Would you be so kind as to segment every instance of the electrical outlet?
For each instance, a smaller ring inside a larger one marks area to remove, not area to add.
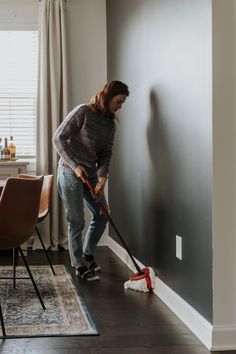
[[[182,260],[182,237],[177,235],[176,236],[176,257],[181,260]]]

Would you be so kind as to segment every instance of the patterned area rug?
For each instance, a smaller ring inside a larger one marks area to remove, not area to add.
[[[70,336],[91,335],[99,335],[94,323],[90,316],[86,307],[78,292],[78,290],[73,283],[70,275],[62,264],[54,266],[56,276],[53,275],[49,266],[30,266],[32,273],[43,299],[46,309],[44,312],[30,280],[16,280],[16,290],[13,289],[13,281],[0,279],[0,297],[2,306],[6,332],[7,336],[16,337]],[[0,277],[7,277],[12,276],[12,266],[0,267]],[[27,276],[27,272],[24,266],[17,266],[17,275],[22,277]]]

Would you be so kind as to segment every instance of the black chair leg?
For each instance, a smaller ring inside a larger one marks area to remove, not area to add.
[[[18,256],[19,256],[17,248],[13,248],[13,286],[14,290],[16,287],[16,267],[18,264]]]
[[[6,333],[4,323],[3,315],[2,311],[1,302],[0,304],[0,318],[2,331],[3,337],[6,337]]]
[[[27,262],[22,250],[21,249],[19,246],[18,249],[23,260],[23,261],[28,273],[33,285],[38,297],[43,309],[45,310],[46,308],[43,301],[37,286],[35,282],[30,269]]]
[[[36,231],[39,238],[40,242],[42,246],[46,256],[49,264],[54,275],[56,274],[55,272],[49,256],[46,248],[39,232],[38,228],[36,226]]]

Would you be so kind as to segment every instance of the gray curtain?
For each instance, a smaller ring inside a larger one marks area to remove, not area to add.
[[[58,157],[52,145],[52,136],[54,132],[68,112],[68,87],[66,37],[66,4],[65,0],[40,0],[39,5],[39,81],[38,104],[37,135],[37,151],[36,174],[54,174],[54,185],[50,218],[47,218],[40,226],[42,236],[47,247],[53,250],[57,250],[59,245],[66,248],[67,244],[66,225],[65,218],[56,186],[56,178]]]

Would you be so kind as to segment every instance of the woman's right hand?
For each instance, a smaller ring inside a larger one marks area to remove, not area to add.
[[[79,176],[85,184],[85,176],[88,176],[87,172],[83,166],[79,165],[75,168],[75,170],[74,171],[78,178]]]

